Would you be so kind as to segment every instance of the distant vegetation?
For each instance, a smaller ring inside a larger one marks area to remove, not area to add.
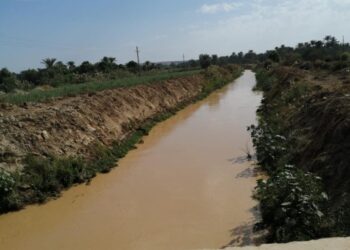
[[[277,47],[273,50],[269,50],[264,53],[255,53],[252,49],[246,53],[241,52],[237,53],[233,53],[229,56],[223,56],[219,57],[215,55],[210,56],[206,54],[200,55],[199,63],[203,69],[213,64],[215,65],[238,64],[249,64],[264,63],[266,67],[274,63],[278,63],[285,66],[300,65],[301,68],[305,69],[309,69],[312,67],[329,70],[340,70],[349,67],[350,53],[350,43],[342,43],[332,36],[327,36],[322,40],[315,40],[308,42],[300,43],[295,47],[290,47],[283,45]]]
[[[298,44],[295,48],[282,45],[264,53],[255,53],[252,49],[246,53],[241,52],[232,54],[228,56],[222,56],[203,54],[200,55],[198,60],[191,60],[183,62],[171,63],[169,65],[152,63],[148,61],[140,65],[133,61],[123,64],[118,64],[115,57],[103,57],[98,63],[93,63],[85,61],[78,65],[71,61],[64,63],[53,58],[47,58],[42,60],[43,68],[25,70],[17,74],[9,71],[5,68],[0,70],[0,91],[7,93],[22,90],[26,91],[36,88],[58,87],[64,85],[92,82],[96,83],[122,79],[142,75],[157,74],[164,71],[182,71],[203,68],[207,68],[211,65],[216,65],[221,66],[231,64],[249,64],[264,63],[266,67],[274,63],[278,63],[287,66],[298,64],[301,68],[306,69],[313,67],[328,70],[340,70],[349,66],[350,52],[350,47],[349,43],[342,44],[335,38],[331,36],[327,36],[324,40],[316,40],[309,42]]]
[[[17,74],[4,68],[0,70],[0,91],[7,93],[15,92],[19,90],[26,91],[36,88],[42,89],[45,88],[59,87],[63,85],[75,85],[89,82],[102,83],[107,81],[111,81],[142,76],[146,76],[171,73],[190,70],[199,69],[198,63],[191,64],[187,63],[186,65],[172,64],[168,66],[161,64],[152,63],[148,61],[139,66],[135,61],[131,61],[124,65],[122,64],[117,64],[116,58],[110,57],[103,57],[98,63],[91,63],[87,61],[82,62],[79,66],[72,61],[67,62],[66,64],[53,58],[47,58],[42,60],[43,68],[37,69],[31,69],[25,70]]]
[[[179,77],[183,77],[198,74],[201,70],[190,70],[188,71],[161,71],[154,74],[144,74],[140,76],[133,75],[119,79],[112,80],[99,82],[89,82],[82,84],[67,84],[58,86],[58,87],[46,89],[33,89],[23,93],[9,93],[0,97],[0,101],[20,105],[29,102],[41,102],[52,98],[59,97],[75,96],[80,94],[93,93],[104,90],[117,88],[124,87],[129,87],[134,86],[140,84],[147,84]]]

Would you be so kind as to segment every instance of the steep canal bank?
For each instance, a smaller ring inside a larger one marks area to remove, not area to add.
[[[107,175],[101,175],[94,179],[90,185],[74,187],[63,194],[62,198],[41,206],[31,206],[20,212],[0,216],[0,244],[5,249],[181,249],[216,248],[226,245],[230,242],[241,243],[250,243],[250,234],[254,221],[254,207],[256,203],[251,199],[252,190],[256,183],[252,167],[249,162],[239,161],[251,139],[245,128],[256,121],[255,112],[262,96],[250,91],[255,84],[255,75],[250,71],[246,71],[243,76],[232,84],[212,94],[206,99],[188,107],[169,119],[157,125],[138,147],[119,162],[119,167]]]

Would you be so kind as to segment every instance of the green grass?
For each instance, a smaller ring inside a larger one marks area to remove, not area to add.
[[[35,89],[25,93],[6,94],[6,95],[0,97],[0,102],[11,103],[11,104],[20,105],[25,103],[34,102],[43,102],[50,99],[60,97],[69,97],[89,93],[94,93],[105,90],[118,88],[125,87],[129,87],[141,84],[150,84],[161,81],[198,74],[202,71],[199,70],[191,70],[193,71],[171,72],[165,72],[159,73],[155,75],[150,75],[136,76],[115,80],[108,81],[104,82],[91,82],[80,84],[71,84],[63,85],[59,87],[48,90],[41,90]]]

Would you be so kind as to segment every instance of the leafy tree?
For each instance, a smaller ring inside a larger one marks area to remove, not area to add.
[[[248,53],[246,53],[244,57],[246,62],[252,63],[257,60],[257,56],[255,52],[253,50],[249,50]]]
[[[57,73],[61,73],[62,74],[67,73],[68,69],[66,65],[61,61],[57,61],[59,62],[55,63],[54,68]]]
[[[205,69],[209,67],[211,64],[211,57],[209,55],[205,54],[201,54],[199,57],[199,61],[201,68]]]
[[[17,86],[16,82],[16,78],[14,74],[9,71],[8,69],[4,68],[0,70],[0,91],[9,92],[13,91]]]
[[[143,65],[143,70],[148,71],[148,70],[152,70],[153,69],[155,65],[150,62],[151,61],[146,61]]]
[[[83,62],[82,62],[80,66],[77,69],[77,70],[80,74],[93,73],[95,70],[94,64],[93,66],[89,61],[85,61]]]
[[[211,56],[211,64],[216,65],[218,65],[218,60],[219,62],[218,56],[215,54]]]
[[[229,64],[229,57],[227,56],[221,56],[223,57],[219,57],[218,60],[218,65],[225,65]]]
[[[32,83],[35,85],[39,84],[41,79],[40,73],[37,70],[33,69],[23,70],[19,75],[19,78],[20,80]]]
[[[194,68],[198,66],[198,62],[195,60],[192,59],[187,62],[189,66],[189,67]]]
[[[75,62],[73,61],[69,61],[67,62],[68,68],[70,71],[74,71],[76,68]]]
[[[116,58],[110,57],[106,57],[106,56],[101,59],[101,60],[98,64],[98,69],[103,72],[109,72],[116,68]]]
[[[269,51],[268,54],[268,58],[274,62],[279,62],[280,60],[279,54],[275,51]]]
[[[126,66],[128,70],[135,72],[137,71],[139,66],[137,62],[133,61],[131,61],[127,63]]]

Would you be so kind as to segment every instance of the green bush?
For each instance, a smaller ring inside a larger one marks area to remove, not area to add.
[[[308,240],[323,237],[329,235],[329,223],[325,215],[325,209],[328,198],[322,188],[320,179],[310,173],[305,173],[301,170],[288,165],[275,173],[267,180],[259,180],[254,196],[260,203],[262,219],[262,226],[269,229],[269,235],[268,240],[272,242],[284,242]]]
[[[17,86],[17,82],[15,74],[11,73],[10,71],[5,68],[4,68],[0,70],[0,91],[9,92],[13,91]]]
[[[248,131],[250,131],[253,143],[257,153],[258,164],[262,167],[262,169],[269,173],[273,173],[276,169],[277,161],[281,159],[287,152],[287,140],[284,136],[276,134],[275,130],[270,126],[266,123],[261,121],[259,126],[252,125],[248,127]]]
[[[310,89],[310,85],[309,85],[305,83],[299,83],[292,86],[286,91],[282,93],[282,100],[283,100],[285,104],[289,104],[293,103],[294,105],[298,102],[300,102],[302,97],[306,96]]]
[[[28,156],[25,161],[24,173],[21,182],[30,184],[31,188],[36,191],[37,197],[36,197],[39,201],[43,200],[48,196],[56,196],[64,188],[70,187],[75,183],[80,183],[92,177],[91,171],[80,158],[58,158],[52,157],[46,158],[34,156]]]
[[[24,169],[25,177],[27,179],[26,182],[30,184],[33,189],[39,192],[42,197],[44,194],[48,194],[55,195],[60,189],[60,184],[56,177],[57,169],[55,165],[53,164],[51,159],[47,159],[40,157],[28,156],[26,160],[26,165]]]
[[[0,168],[0,212],[3,212],[15,207],[14,192],[16,184],[14,176],[10,173]]]
[[[255,87],[254,86],[254,90],[257,90],[266,92],[270,90],[271,90],[272,86],[273,82],[274,84],[275,79],[269,75],[267,71],[264,70],[260,70],[256,72],[256,77],[257,83]]]

